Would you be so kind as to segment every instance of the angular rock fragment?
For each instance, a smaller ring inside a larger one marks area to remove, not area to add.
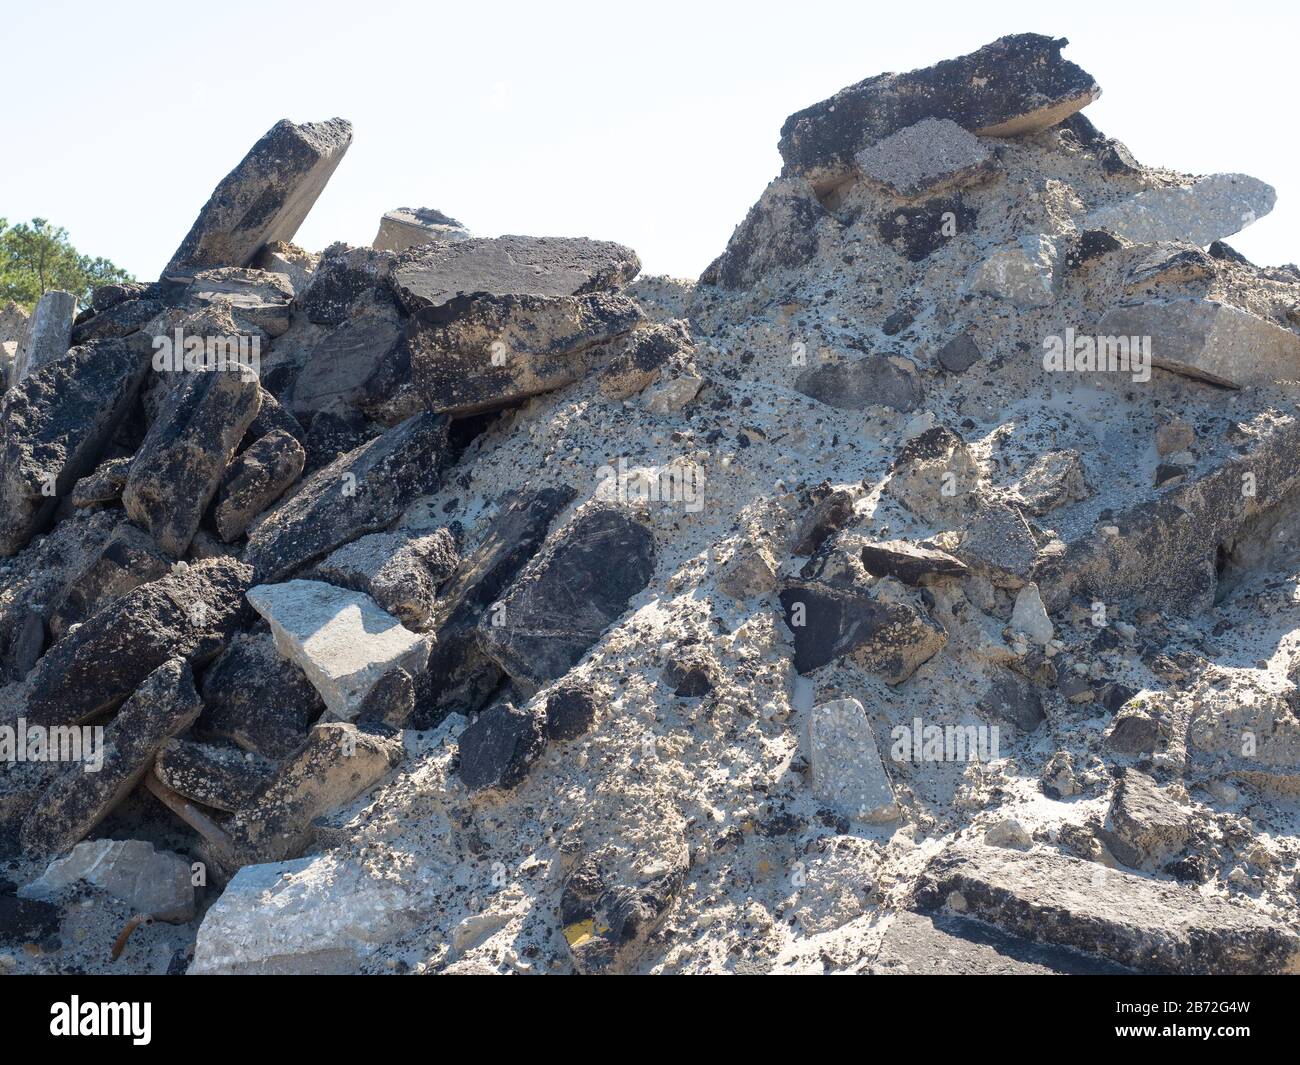
[[[1276,201],[1276,193],[1272,187],[1248,175],[1227,173],[1201,177],[1190,185],[1147,189],[1132,196],[1097,208],[1086,217],[1084,224],[1088,229],[1103,230],[1136,243],[1153,243],[1161,241],[1181,241],[1203,248],[1220,239],[1233,235],[1271,211]]]
[[[301,669],[281,657],[269,633],[238,634],[227,648],[204,674],[201,691],[205,708],[197,728],[206,736],[232,742],[244,750],[278,762],[297,749],[303,743],[309,727],[325,710],[324,702]]]
[[[291,403],[294,414],[304,418],[322,410],[346,410],[368,396],[368,384],[396,354],[394,350],[403,340],[403,322],[397,308],[390,302],[368,305],[346,318],[328,332],[311,351],[309,358],[294,382]]]
[[[620,506],[596,503],[579,512],[534,559],[500,601],[500,608],[478,622],[479,637],[483,648],[524,691],[534,690],[568,672],[627,607],[628,601],[646,586],[655,568],[656,554],[653,532]]]
[[[882,762],[873,729],[859,700],[848,698],[815,706],[808,717],[807,741],[811,789],[817,798],[841,814],[875,823],[897,820],[900,814],[891,783]]]
[[[275,769],[273,762],[258,755],[235,748],[200,743],[188,740],[170,739],[160,747],[153,770],[158,779],[169,788],[186,798],[217,810],[234,811],[248,804],[266,787]]]
[[[1054,449],[1038,457],[1016,484],[1016,491],[1026,510],[1031,514],[1042,516],[1059,507],[1088,498],[1093,492],[1087,482],[1081,458],[1078,452],[1071,449]]]
[[[151,843],[139,840],[120,841],[104,839],[78,843],[67,856],[51,863],[42,875],[19,890],[20,898],[47,900],[55,898],[65,889],[79,882],[85,882],[101,888],[126,903],[136,912],[166,922],[183,923],[192,919],[196,910],[190,862],[178,854],[167,851],[157,851]]]
[[[803,371],[795,381],[794,388],[803,394],[838,409],[861,410],[870,405],[882,405],[904,413],[917,409],[923,398],[923,387],[914,365],[901,356],[870,355],[856,359],[833,362]]]
[[[935,426],[908,440],[898,452],[884,490],[907,509],[927,523],[940,525],[959,520],[970,508],[981,483],[980,470],[970,450],[960,435],[944,426]]]
[[[412,418],[333,461],[304,482],[295,494],[258,519],[250,530],[245,559],[252,564],[259,582],[279,580],[362,534],[379,531],[394,521],[415,497],[436,491],[446,443],[446,421],[425,413]]]
[[[1130,767],[1124,770],[1113,796],[1107,824],[1100,834],[1113,855],[1131,868],[1152,868],[1162,864],[1177,854],[1187,844],[1191,831],[1191,813],[1187,806],[1171,795],[1169,789],[1159,788],[1150,776]]]
[[[915,895],[920,909],[935,910],[959,896],[966,913],[1010,933],[1099,956],[1141,972],[1193,974],[1291,973],[1300,968],[1300,940],[1295,933],[1251,908],[1201,894],[1192,888],[1150,880],[1105,867],[1098,863],[1038,851],[1027,853],[958,843],[931,862]]]
[[[461,241],[470,239],[470,234],[463,224],[433,208],[397,208],[385,213],[381,218],[378,231],[371,245],[377,250],[401,252],[413,247],[437,241]]]
[[[381,728],[323,721],[312,728],[304,744],[282,764],[272,780],[250,804],[237,811],[224,825],[231,839],[228,845],[213,845],[212,854],[229,871],[245,865],[297,858],[311,842],[313,820],[338,810],[378,783],[402,758],[402,744]]]
[[[543,717],[524,709],[518,709],[508,703],[498,703],[479,714],[462,732],[459,739],[459,775],[466,787],[475,792],[490,789],[509,790],[522,781],[532,763],[543,751],[546,740]]]
[[[72,490],[69,500],[73,507],[88,508],[100,503],[115,503],[119,501],[127,479],[132,461],[132,456],[124,456],[105,460],[94,472],[78,480]]]
[[[234,321],[264,332],[271,337],[280,336],[288,330],[290,323],[290,308],[294,295],[293,288],[287,274],[275,273],[252,269],[226,267],[198,272],[185,290],[185,300],[188,307],[198,310],[210,305],[219,305],[230,313]]]
[[[289,280],[295,295],[306,293],[320,257],[286,241],[272,241],[263,247],[253,261],[253,267],[267,272],[284,274]]]
[[[162,274],[164,279],[189,281],[200,271],[217,267],[242,267],[250,265],[265,244],[291,240],[348,148],[352,135],[351,123],[337,118],[323,122],[298,125],[282,119],[258,141],[240,163],[218,185]]]
[[[677,696],[683,698],[695,698],[704,696],[715,689],[723,680],[721,668],[713,655],[703,648],[687,647],[673,652],[665,664],[660,677],[661,682]]]
[[[395,260],[392,254],[361,247],[352,247],[343,243],[334,243],[323,252],[315,269],[310,286],[298,301],[303,312],[310,321],[332,327],[344,325],[352,318],[367,312],[375,312],[393,306],[393,296],[387,282]]]
[[[733,290],[749,288],[766,275],[776,270],[798,268],[810,262],[817,253],[820,229],[834,227],[833,221],[808,184],[801,179],[779,178],[770,184],[733,233],[723,254],[709,266],[701,277],[701,284],[716,285]]]
[[[597,854],[583,858],[566,881],[560,898],[560,919],[575,969],[582,974],[616,974],[630,972],[643,952],[648,939],[666,916],[685,878],[685,864],[634,883],[625,883],[609,869],[611,863]]]
[[[390,275],[393,288],[407,312],[413,315],[422,310],[445,311],[444,322],[451,315],[449,305],[473,296],[572,296],[615,290],[632,280],[640,270],[640,261],[632,250],[612,242],[575,238],[512,236],[480,238],[414,248],[399,257]]]
[[[258,585],[247,592],[248,601],[269,623],[280,654],[299,665],[325,701],[328,712],[341,721],[355,718],[366,695],[385,673],[399,666],[414,675],[423,671],[428,659],[432,638],[411,633],[367,596],[315,581],[295,580],[280,584]]]
[[[1241,309],[1215,300],[1179,300],[1113,307],[1104,314],[1097,328],[1102,335],[1131,338],[1149,337],[1151,362],[1158,367],[1223,386],[1236,388],[1300,379],[1300,335]]]
[[[1011,724],[1021,731],[1032,732],[1046,719],[1041,697],[1033,687],[1020,678],[1008,672],[1002,671],[981,698],[977,706],[982,713]]]
[[[1100,95],[1100,88],[1080,67],[1059,57],[1066,40],[1028,33],[1002,37],[970,54],[904,74],[881,74],[842,90],[833,97],[790,116],[782,128],[780,146],[786,173],[803,174],[823,194],[852,175],[853,157],[864,148],[926,118],[947,119],[976,134],[991,137],[1012,137],[1043,130],[1064,120]]]
[[[227,543],[237,539],[257,517],[277,500],[299,478],[306,460],[306,451],[292,435],[283,430],[276,430],[260,438],[238,455],[228,467],[217,494],[213,520],[219,536]]]
[[[404,728],[414,711],[416,696],[415,682],[411,674],[404,668],[398,667],[385,673],[367,693],[358,710],[357,721],[362,726],[374,722],[393,728]]]
[[[24,821],[20,837],[25,851],[34,855],[52,855],[68,850],[82,839],[130,793],[149,768],[161,743],[192,725],[202,709],[189,664],[182,658],[172,658],[151,671],[104,730],[102,767],[96,772],[86,772],[80,764],[64,770],[41,796]],[[70,709],[62,715],[65,720],[76,716]]]
[[[421,687],[419,712],[425,726],[432,725],[453,709],[467,715],[479,709],[503,676],[500,666],[479,649],[479,621],[489,615],[503,592],[538,551],[553,520],[568,506],[576,494],[572,488],[564,486],[527,492],[504,503],[479,545],[462,559],[453,575],[444,583],[434,610],[433,627],[437,637]]]
[[[813,581],[788,582],[779,595],[787,626],[794,639],[794,664],[797,672],[804,675],[846,654],[893,686],[901,683],[946,645],[946,632],[915,606],[903,601],[889,602],[878,599],[871,589],[839,588]]]
[[[927,118],[894,133],[856,153],[853,160],[863,177],[882,185],[895,194],[906,197],[940,193],[956,187],[974,184],[990,175],[993,170],[992,156],[986,147],[973,135],[949,119]]]
[[[719,573],[717,584],[720,591],[734,599],[744,600],[770,593],[776,587],[778,566],[775,555],[768,545],[762,543],[740,544],[735,552]]]
[[[944,551],[898,540],[869,543],[862,548],[861,557],[866,570],[874,576],[890,576],[912,585],[923,583],[926,578],[964,576],[969,568],[958,559]]]
[[[452,574],[459,561],[455,540],[445,528],[432,534],[412,537],[393,533],[379,533],[365,536],[335,551],[318,565],[317,572],[329,583],[368,594],[384,609],[416,631],[424,631],[431,623],[438,586]]]
[[[48,525],[60,500],[71,492],[76,481],[91,471],[132,404],[149,363],[121,340],[95,342],[71,350],[62,358],[28,375],[21,383],[5,392],[0,408],[0,556],[12,555]]]
[[[10,386],[19,384],[30,374],[39,370],[67,354],[72,342],[73,317],[76,310],[76,298],[69,292],[53,289],[45,292],[38,301],[17,348],[9,382]]]
[[[812,556],[825,540],[847,524],[854,514],[854,500],[852,492],[842,489],[838,489],[828,493],[803,515],[796,531],[792,550],[795,555]]]
[[[1010,627],[1014,630],[1025,634],[1039,644],[1046,644],[1052,640],[1054,635],[1054,627],[1047,613],[1036,585],[1031,582],[1023,586],[1017,594],[1010,619]]]
[[[674,322],[667,324],[658,324],[635,330],[615,343],[616,352],[603,361],[598,380],[602,394],[612,400],[624,400],[652,385],[658,380],[661,371],[677,356],[689,350],[691,346],[690,334],[684,322]]]
[[[1061,264],[1061,253],[1057,242],[1046,234],[1033,234],[996,250],[973,269],[967,280],[967,288],[971,293],[991,296],[1006,300],[1016,307],[1026,309],[1048,306],[1056,299],[1057,278]]]
[[[1130,704],[1120,708],[1107,730],[1104,739],[1105,746],[1110,750],[1126,754],[1149,754],[1155,751],[1168,733],[1168,728],[1156,715],[1141,704]]]
[[[625,296],[602,294],[572,297],[522,295],[465,297],[452,303],[453,318],[445,323],[441,311],[420,312],[409,320],[407,337],[414,383],[428,410],[461,416],[502,407],[574,383],[593,371],[610,352],[605,345],[635,328],[644,319],[636,304]]]
[[[561,742],[575,739],[588,731],[594,723],[597,711],[596,693],[587,685],[566,682],[555,689],[547,698],[544,727],[547,739]]]
[[[347,862],[328,853],[290,861],[243,866],[204,917],[195,946],[189,974],[349,975],[359,973],[363,962],[388,938],[398,936],[415,923],[418,906],[407,881],[380,874],[363,862]]]
[[[997,583],[1018,587],[1033,572],[1038,552],[1038,546],[1033,534],[1023,516],[1016,507],[996,502],[979,506],[954,553],[973,569],[986,574]]]
[[[201,665],[217,655],[248,613],[242,597],[251,577],[248,567],[232,559],[209,559],[178,567],[165,576],[138,587],[107,604],[51,648],[32,671],[32,686],[25,712],[30,722],[45,724],[78,724],[119,704],[150,675],[174,657]]]
[[[61,522],[47,535],[34,542],[17,557],[12,571],[0,581],[0,666],[6,679],[18,680],[27,674],[45,649],[47,624],[52,613],[75,585],[88,563],[98,555],[118,524],[117,515],[105,514],[76,515]]]
[[[73,625],[81,624],[102,608],[139,586],[165,576],[171,568],[171,559],[161,551],[148,535],[126,522],[121,522],[98,551],[93,554],[63,595],[52,604],[46,624],[54,640],[62,639]]]
[[[1122,975],[1131,973],[1130,969],[1062,947],[1033,942],[1029,939],[1011,935],[978,921],[945,913],[923,914],[903,910],[893,918],[870,969],[872,975],[1025,975]]]
[[[185,554],[237,448],[260,406],[260,387],[256,374],[245,367],[188,374],[172,388],[136,455],[121,499],[128,515],[153,535],[160,547],[176,557]]]

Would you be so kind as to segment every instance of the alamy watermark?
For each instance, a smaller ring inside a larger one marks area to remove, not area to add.
[[[690,462],[675,462],[662,467],[641,467],[629,468],[626,458],[620,456],[614,466],[604,465],[597,469],[598,497],[615,499],[620,502],[681,504],[687,513],[699,513],[704,507],[704,479],[697,466]]]
[[[102,769],[104,757],[104,726],[28,725],[25,718],[19,717],[11,724],[0,725],[0,762],[16,763],[29,762],[83,762],[84,772],[97,772]]]
[[[152,364],[155,372],[197,372],[207,370],[236,370],[247,368],[260,375],[260,337],[239,334],[210,336],[186,335],[178,326],[172,335],[157,335],[153,339],[154,354]]]
[[[1094,372],[1129,373],[1134,382],[1144,383],[1150,380],[1152,361],[1152,338],[1148,336],[1106,336],[1076,333],[1072,327],[1067,327],[1064,336],[1050,335],[1044,338],[1042,365],[1045,370],[1055,372]]]
[[[965,762],[972,761],[989,762],[1000,758],[1000,738],[998,725],[949,725],[925,724],[918,716],[909,724],[898,725],[891,729],[891,759],[896,762]]]

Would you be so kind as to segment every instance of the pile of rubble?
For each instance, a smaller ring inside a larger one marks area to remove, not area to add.
[[[218,187],[156,284],[104,286],[81,313],[59,292],[18,322],[0,421],[0,862],[0,967],[24,971],[325,972],[1279,972],[1299,969],[1300,772],[1300,522],[1300,269],[1258,269],[1222,242],[1273,207],[1273,190],[1244,175],[1187,176],[1143,166],[1081,114],[1101,90],[1050,38],[1022,33],[922,71],[874,76],[790,117],[780,135],[785,165],[698,283],[638,277],[638,256],[618,243],[571,238],[477,237],[438,210],[389,211],[371,247],[333,245],[316,256],[289,243],[350,143],[348,123],[277,124]]]

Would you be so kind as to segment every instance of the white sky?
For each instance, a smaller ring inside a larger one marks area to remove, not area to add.
[[[1085,112],[1106,133],[1125,141],[1140,161],[1192,172],[1242,171],[1277,187],[1278,208],[1230,243],[1262,265],[1300,260],[1300,154],[1295,123],[1297,10],[1295,3],[1123,3],[1100,0],[1055,9],[1041,2],[773,3],[766,0],[601,2],[401,3],[394,0],[222,1],[211,4],[0,1],[6,40],[0,125],[0,215],[12,223],[40,215],[65,226],[81,251],[110,257],[146,280],[156,277],[215,185],[275,121],[347,117],[354,125],[354,143],[296,239],[314,251],[335,240],[368,245],[383,211],[398,206],[436,206],[482,235],[519,233],[615,239],[636,248],[648,272],[697,277],[780,166],[778,133],[785,116],[875,72],[907,70],[970,51],[1007,32],[1036,31],[1070,38],[1065,54],[1096,77],[1105,94]]]

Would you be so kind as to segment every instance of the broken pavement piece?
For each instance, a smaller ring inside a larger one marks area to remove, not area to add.
[[[1181,241],[1203,248],[1218,240],[1233,235],[1271,211],[1276,201],[1276,190],[1263,182],[1244,174],[1221,173],[1201,177],[1189,185],[1147,189],[1132,196],[1099,207],[1088,215],[1083,224],[1086,229],[1102,230],[1137,243],[1153,243],[1161,241]]]
[[[857,699],[847,698],[820,704],[812,709],[808,718],[806,739],[812,792],[819,800],[843,815],[874,823],[884,823],[897,820],[900,814],[891,783],[883,765],[873,729],[861,703]]]
[[[251,802],[267,785],[276,766],[269,760],[237,748],[199,743],[191,740],[169,739],[160,748],[153,769],[158,779],[174,792],[206,807],[229,812],[237,810]]]
[[[256,373],[245,367],[184,374],[171,388],[134,459],[121,500],[128,515],[151,534],[162,549],[180,558],[189,546],[233,456],[260,407],[260,387]]]
[[[397,259],[390,280],[400,302],[412,316],[425,309],[435,312],[434,320],[448,321],[452,314],[448,306],[474,296],[574,296],[616,290],[631,281],[640,270],[640,261],[633,250],[611,242],[577,238],[536,237],[508,235],[412,248]]]
[[[956,894],[962,901],[966,913],[1010,933],[1095,955],[1142,972],[1190,974],[1261,974],[1294,972],[1300,965],[1300,940],[1296,933],[1253,908],[1216,897],[1207,897],[1190,887],[1143,878],[1088,861],[1039,850],[1027,853],[961,842],[943,852],[928,866],[916,895],[919,909],[936,911]]]
[[[853,160],[863,176],[882,185],[899,196],[913,197],[944,192],[955,187],[976,184],[994,171],[992,155],[980,140],[951,120],[944,118],[925,118],[857,152]]]
[[[31,537],[48,526],[60,501],[71,492],[77,481],[94,469],[114,432],[130,410],[150,362],[121,339],[94,342],[72,349],[68,354],[31,374],[6,392],[0,405],[0,546],[0,557],[15,554]]]
[[[269,632],[239,633],[204,674],[200,693],[206,706],[197,727],[204,736],[233,742],[244,750],[278,762],[302,745],[311,724],[326,710],[323,701],[302,670],[280,655]]]
[[[189,664],[180,658],[172,658],[149,674],[104,729],[101,767],[93,773],[74,763],[57,776],[25,817],[20,836],[24,850],[31,855],[51,856],[72,849],[132,791],[149,768],[161,743],[192,725],[202,709]]]
[[[258,580],[265,583],[282,579],[338,547],[366,533],[377,532],[390,525],[417,496],[437,491],[446,445],[446,420],[434,415],[422,413],[346,453],[308,478],[293,495],[260,517],[249,530],[245,559],[253,565]]]
[[[202,665],[218,654],[248,613],[243,597],[251,575],[248,567],[232,559],[221,558],[177,565],[166,575],[136,588],[107,604],[56,643],[36,665],[25,713],[30,721],[41,724],[77,724],[114,707],[133,693],[144,680],[175,657]]]
[[[400,253],[412,247],[438,241],[461,241],[470,239],[470,233],[463,224],[433,208],[397,208],[384,213],[381,218],[378,231],[372,243],[372,248]]]
[[[323,122],[298,125],[283,119],[258,140],[239,164],[220,182],[163,272],[163,279],[190,281],[199,271],[216,267],[242,267],[250,265],[263,246],[276,241],[291,241],[350,144],[353,130],[349,122],[336,118]]]
[[[459,736],[459,762],[458,773],[465,786],[474,792],[490,789],[509,790],[522,781],[530,766],[541,754],[546,741],[543,719],[537,714],[507,703],[497,703],[477,715]]]
[[[612,354],[608,344],[631,331],[644,320],[641,310],[626,296],[600,293],[580,296],[480,295],[456,300],[453,318],[445,322],[438,311],[420,311],[408,321],[407,334],[413,383],[426,407],[433,412],[459,416],[497,409],[580,381]]]
[[[969,54],[903,74],[880,74],[846,88],[832,97],[790,116],[781,129],[780,149],[787,174],[804,174],[822,195],[852,176],[852,159],[860,150],[926,118],[946,119],[982,137],[1010,137],[1033,133],[1061,122],[1096,98],[1101,90],[1089,74],[1059,55],[1068,41],[1031,33],[1007,35]]]
[[[524,691],[533,690],[563,675],[582,658],[650,580],[656,565],[654,532],[620,505],[595,503],[582,510],[548,542],[500,600],[499,608],[480,619],[478,630],[483,648]]]
[[[276,430],[258,439],[237,455],[227,468],[216,497],[213,521],[223,542],[229,543],[241,536],[252,522],[287,491],[300,475],[306,460],[306,451],[289,432]]]
[[[387,671],[400,666],[413,675],[424,671],[433,638],[411,632],[367,596],[317,581],[294,580],[279,584],[259,585],[247,591],[248,602],[267,620],[281,655],[299,665],[325,701],[329,714],[343,721],[355,718],[368,692]]]
[[[141,840],[101,840],[79,842],[67,856],[53,861],[41,876],[18,889],[19,898],[45,900],[55,898],[65,889],[79,882],[93,884],[126,903],[136,912],[165,922],[186,923],[195,915],[195,895],[190,861],[170,851],[156,851],[152,844]]]

